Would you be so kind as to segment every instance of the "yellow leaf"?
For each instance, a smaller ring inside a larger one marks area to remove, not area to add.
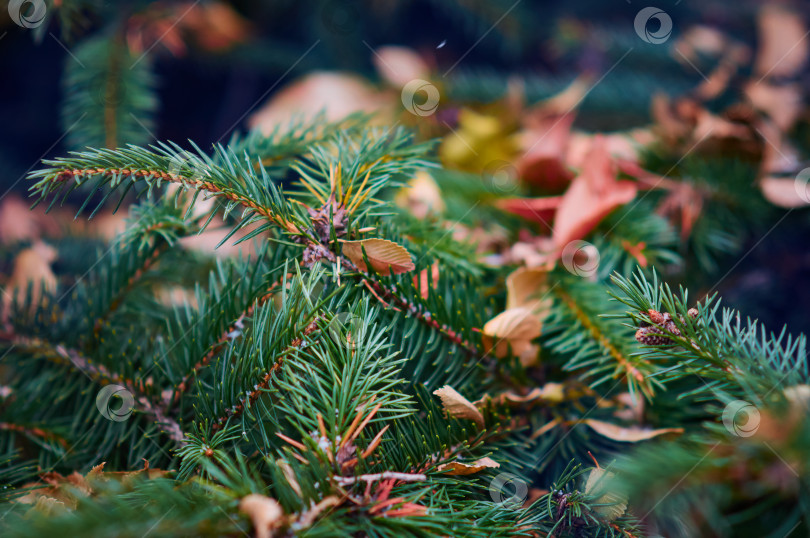
[[[600,468],[595,468],[590,474],[586,483],[585,490],[585,494],[596,497],[591,505],[592,509],[610,522],[621,516],[627,510],[627,500],[626,496],[619,492],[613,491],[608,491],[611,481],[615,475]]]
[[[585,423],[599,434],[614,440],[624,442],[636,442],[650,439],[665,434],[680,434],[684,432],[683,428],[673,428],[651,429],[636,427],[622,427],[614,424],[592,419],[586,419]]]
[[[476,473],[488,468],[499,468],[500,464],[488,457],[484,457],[474,462],[468,464],[459,462],[457,461],[439,465],[438,470],[448,475],[467,475]]]
[[[484,428],[484,418],[481,411],[449,385],[445,386],[433,392],[434,395],[439,396],[446,412],[451,416],[457,418],[473,420],[480,428]]]
[[[342,251],[361,271],[368,272],[363,255],[363,250],[371,265],[371,269],[382,275],[398,274],[414,270],[415,266],[407,250],[394,242],[382,239],[373,238],[356,241],[346,241],[342,243]]]

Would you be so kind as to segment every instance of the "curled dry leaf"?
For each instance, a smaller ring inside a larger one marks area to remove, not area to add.
[[[623,493],[616,491],[610,491],[612,481],[614,474],[601,468],[595,468],[589,475],[585,487],[585,494],[596,497],[591,504],[592,509],[608,521],[613,521],[622,515],[627,509],[627,498]]]
[[[806,36],[807,30],[799,14],[783,6],[768,4],[761,9],[758,19],[758,30],[760,46],[755,59],[755,71],[759,76],[782,77],[788,77],[797,73],[806,63],[810,51]]]
[[[247,515],[252,521],[256,534],[256,538],[270,538],[273,533],[273,529],[279,526],[283,520],[283,511],[279,503],[274,499],[258,494],[249,494],[240,501],[239,507],[239,511]]]
[[[448,385],[434,391],[433,394],[439,397],[446,412],[450,416],[461,419],[466,419],[474,421],[479,427],[483,429],[485,424],[483,415],[479,409],[449,385]]]
[[[605,141],[602,137],[597,136],[593,140],[593,145],[584,164],[582,171],[572,182],[571,186],[566,192],[556,214],[552,238],[556,247],[561,251],[571,241],[580,239],[593,229],[601,220],[618,207],[629,202],[636,196],[637,185],[630,181],[616,179],[617,171]]]
[[[541,320],[547,315],[552,302],[550,298],[544,298],[543,295],[548,291],[547,272],[537,269],[522,267],[510,273],[506,280],[507,294],[507,309],[524,307],[531,309],[537,318]]]
[[[531,360],[532,356],[537,356],[538,347],[530,342],[535,338],[539,337],[542,331],[542,324],[540,320],[534,313],[532,308],[524,307],[519,307],[506,310],[486,323],[482,331],[484,345],[488,352],[492,350],[498,359],[507,356],[510,347],[514,355],[520,357],[522,362]]]
[[[438,466],[438,471],[442,472],[448,475],[468,475],[477,473],[488,468],[499,468],[500,464],[488,457],[485,457],[471,463],[463,463],[458,461],[442,464]]]
[[[670,434],[680,434],[684,432],[683,428],[670,428],[652,429],[637,427],[623,427],[613,424],[593,419],[586,419],[584,422],[595,431],[601,435],[616,441],[625,442],[637,442],[647,440],[661,435]]]
[[[4,318],[12,301],[16,299],[18,303],[24,301],[29,284],[32,284],[32,305],[39,303],[43,290],[47,292],[55,290],[57,285],[57,279],[51,268],[51,264],[57,259],[57,252],[53,247],[38,241],[31,247],[20,252],[15,259],[13,269],[3,296],[4,310]]]
[[[525,394],[520,394],[513,391],[507,391],[492,397],[487,394],[479,400],[475,402],[475,405],[480,406],[490,401],[496,405],[511,404],[517,405],[541,401],[557,403],[563,401],[564,397],[564,386],[559,383],[549,382],[541,388],[535,388]]]
[[[793,208],[802,207],[810,204],[810,197],[807,192],[802,192],[801,188],[797,188],[797,181],[793,178],[765,177],[760,182],[760,188],[765,198],[772,203],[778,206],[786,208]]]
[[[398,274],[414,270],[415,266],[410,255],[406,249],[396,243],[387,240],[374,238],[355,241],[342,241],[342,253],[352,261],[361,271],[368,272],[369,268],[366,265],[363,254],[364,250],[373,271],[383,275]]]

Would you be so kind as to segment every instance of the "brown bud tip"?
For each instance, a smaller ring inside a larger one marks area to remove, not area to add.
[[[651,309],[648,312],[651,322],[657,325],[662,324],[665,320],[665,316],[661,313],[655,310]]]
[[[207,449],[206,447],[205,453],[204,451],[205,456],[209,458],[213,456],[214,453],[212,448],[208,447]]]
[[[699,313],[698,309],[693,307],[688,310],[688,314],[690,318],[694,319],[698,317]]]

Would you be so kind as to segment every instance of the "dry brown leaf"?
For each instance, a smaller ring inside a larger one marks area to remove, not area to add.
[[[239,511],[247,515],[252,521],[257,538],[270,538],[273,534],[273,529],[280,525],[283,521],[283,511],[281,505],[274,499],[258,494],[249,494],[240,501],[239,507]]]
[[[517,160],[516,165],[519,177],[531,184],[540,186],[552,192],[563,189],[575,175],[567,167],[565,160],[571,134],[571,127],[575,118],[575,113],[569,113],[562,115],[549,115],[546,111],[540,110],[529,114],[526,121],[526,127],[518,136],[518,144],[521,150],[521,157]]]
[[[14,262],[13,270],[3,294],[4,316],[8,314],[8,309],[13,299],[22,302],[25,298],[29,283],[32,284],[31,290],[32,306],[36,305],[40,301],[43,289],[47,292],[55,290],[57,285],[57,279],[51,268],[51,264],[57,259],[57,252],[53,247],[38,241],[32,247],[22,250],[17,256]]]
[[[590,504],[595,512],[601,515],[608,521],[613,521],[622,515],[627,509],[627,497],[622,493],[615,491],[610,491],[611,485],[611,481],[614,477],[614,474],[603,469],[595,467],[589,475],[585,487],[585,494],[595,496],[594,502]]]
[[[564,398],[564,386],[559,383],[549,382],[541,388],[535,388],[525,394],[519,394],[513,391],[507,391],[492,397],[487,394],[483,397],[473,403],[477,406],[482,406],[491,401],[496,405],[509,404],[519,404],[530,403],[541,400],[549,402],[561,402]]]
[[[381,77],[394,87],[401,88],[414,79],[430,79],[430,69],[427,63],[412,49],[399,46],[384,46],[376,50],[372,58],[374,65]]]
[[[595,431],[601,435],[616,441],[625,442],[637,442],[647,440],[665,434],[680,434],[684,432],[683,428],[670,428],[652,429],[637,427],[623,427],[613,424],[593,419],[586,419],[584,422]]]
[[[556,212],[563,200],[563,196],[548,196],[550,197],[528,198],[504,198],[500,199],[495,203],[496,207],[530,221],[539,223],[550,229],[552,221]]]
[[[434,391],[433,394],[439,397],[446,412],[451,416],[456,418],[472,420],[481,428],[483,429],[485,425],[484,418],[481,411],[449,385],[448,385]]]
[[[347,257],[363,272],[368,272],[368,268],[365,263],[363,251],[364,252],[374,271],[382,275],[399,274],[416,269],[411,256],[405,248],[393,242],[382,239],[373,238],[356,241],[342,241],[342,253]]]
[[[543,296],[548,292],[547,271],[525,267],[521,267],[510,274],[506,279],[507,297],[507,309],[524,307],[529,308],[532,312],[541,322],[549,313],[552,303],[552,298]]]
[[[522,307],[506,310],[488,322],[482,330],[484,347],[489,351],[493,350],[496,358],[504,358],[511,347],[513,354],[521,358],[522,362],[531,362],[533,355],[535,358],[539,350],[537,346],[531,343],[533,339],[539,337],[542,331],[542,323],[530,308]]]
[[[476,473],[488,468],[499,468],[500,464],[488,457],[485,457],[471,463],[463,463],[458,461],[442,464],[438,466],[438,471],[450,475],[468,475]]]
[[[791,208],[802,207],[810,204],[810,192],[803,184],[799,183],[794,178],[766,177],[760,181],[760,188],[765,198],[775,205],[786,208]],[[805,192],[802,192],[801,188],[805,188]]]
[[[636,196],[637,188],[635,183],[628,181],[620,181],[616,179],[617,171],[604,139],[596,136],[580,175],[575,178],[565,194],[556,214],[552,238],[556,247],[560,252],[569,242],[583,238],[588,233],[605,217],[616,208],[631,201]]]
[[[810,50],[806,35],[807,29],[799,14],[783,6],[769,4],[762,7],[758,19],[758,30],[760,46],[755,59],[755,71],[759,76],[782,77],[789,77],[797,73],[806,63]]]
[[[324,498],[311,508],[302,513],[297,522],[298,524],[298,528],[307,528],[312,525],[320,514],[325,510],[331,507],[340,505],[341,499],[333,494]]]

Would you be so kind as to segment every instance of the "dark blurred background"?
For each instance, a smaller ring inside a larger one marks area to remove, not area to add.
[[[372,50],[384,45],[401,45],[416,51],[431,67],[452,102],[484,103],[502,98],[510,79],[520,77],[529,104],[557,93],[582,73],[590,73],[597,82],[580,105],[576,123],[582,129],[611,131],[649,124],[651,97],[657,90],[674,96],[686,93],[703,79],[702,68],[681,59],[669,47],[641,42],[634,31],[633,20],[645,2],[622,0],[540,1],[532,0],[406,0],[170,2],[47,1],[48,15],[41,25],[26,30],[13,22],[5,9],[0,12],[0,114],[3,119],[0,134],[0,191],[24,193],[28,186],[24,176],[43,158],[58,156],[79,147],[66,132],[66,96],[66,70],[82,60],[82,44],[93,37],[123,40],[146,58],[142,62],[155,78],[152,93],[157,105],[133,126],[135,143],[151,142],[154,138],[181,142],[192,139],[204,147],[247,129],[249,116],[303,74],[322,70],[351,72],[366,78],[371,85],[382,85]],[[787,322],[793,331],[810,330],[810,319],[804,307],[810,298],[810,224],[805,212],[795,211],[778,220],[764,222],[746,237],[739,253],[720,260],[717,289],[731,306],[743,308],[775,329]],[[731,39],[757,48],[756,15],[763,3],[751,0],[656,0],[655,4],[674,21],[673,38],[697,24],[718,29]],[[806,15],[807,3],[791,5]],[[712,104],[720,109],[725,104],[722,97]]]

